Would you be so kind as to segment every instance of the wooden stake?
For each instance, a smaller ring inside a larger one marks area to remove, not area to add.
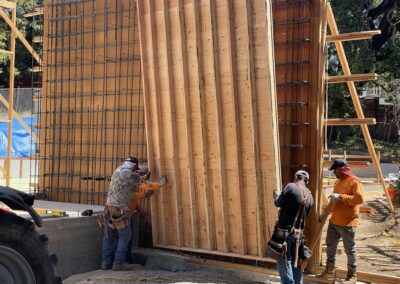
[[[8,126],[7,149],[6,173],[6,186],[10,186],[10,182],[11,176],[10,177],[11,167],[11,163],[12,131],[12,125],[14,98],[14,85],[15,73],[14,75],[15,67],[15,41],[16,33],[14,28],[11,31],[10,65],[9,86],[9,96],[8,119]],[[16,7],[12,11],[12,22],[15,26],[16,22]],[[0,7],[0,11],[4,13],[3,9]]]

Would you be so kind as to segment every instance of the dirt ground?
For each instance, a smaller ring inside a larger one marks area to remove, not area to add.
[[[147,252],[148,260],[144,267],[140,266],[131,271],[119,271],[105,270],[107,271],[98,270],[72,276],[63,281],[64,284],[111,284],[150,283],[260,283],[273,284],[280,283],[278,276],[269,275],[258,273],[251,273],[243,271],[239,271],[230,269],[219,269],[215,267],[200,265],[191,262],[185,257],[170,253],[164,253],[159,251],[152,254]]]
[[[356,242],[358,258],[358,270],[360,271],[400,277],[400,226],[395,224],[395,215],[400,222],[400,210],[399,205],[395,205],[395,214],[391,214],[388,209],[386,197],[383,194],[382,186],[372,185],[364,185],[366,200],[363,206],[372,208],[372,214],[365,213],[361,214],[359,225],[356,232]],[[339,244],[341,254],[337,255],[337,266],[345,269],[347,264],[347,258],[341,242]],[[322,239],[324,244],[326,233],[326,225],[325,227]],[[327,256],[323,252],[323,262],[324,264]]]

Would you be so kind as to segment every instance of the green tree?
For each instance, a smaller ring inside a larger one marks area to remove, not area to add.
[[[400,88],[399,84],[400,80],[400,23],[400,17],[399,8],[395,8],[390,14],[390,20],[394,27],[399,26],[399,30],[394,29],[392,36],[377,50],[372,49],[372,41],[352,41],[343,43],[344,47],[350,67],[352,73],[376,73],[380,75],[380,79],[376,81],[356,83],[359,96],[367,88],[375,86],[380,86],[382,91],[381,95],[385,97],[393,103],[392,113],[396,119],[400,117],[400,97],[399,92]],[[372,1],[364,0],[352,1],[332,0],[331,4],[340,33],[371,30],[371,21],[368,17],[368,8],[373,8],[378,6],[382,1]],[[331,84],[327,88],[329,111],[328,116],[336,118],[339,117],[356,117],[354,107],[346,84]],[[343,74],[334,45],[329,45],[328,50],[328,69],[327,71],[329,75],[339,75]],[[339,139],[342,137],[343,142],[350,135],[358,135],[359,131],[357,127],[347,129],[345,134],[337,130],[329,136],[333,139]],[[379,27],[379,21],[383,20],[382,15],[373,22]],[[369,6],[365,5],[368,1]]]

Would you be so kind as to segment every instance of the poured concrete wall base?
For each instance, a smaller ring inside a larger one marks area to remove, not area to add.
[[[58,218],[44,219],[43,227],[38,229],[39,233],[46,234],[49,238],[49,251],[58,255],[57,275],[63,277],[63,279],[71,275],[77,274],[99,269],[101,264],[101,249],[102,231],[97,224],[97,216],[89,216],[91,217],[68,218]]]

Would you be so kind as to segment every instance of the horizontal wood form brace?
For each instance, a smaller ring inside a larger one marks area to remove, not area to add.
[[[332,76],[326,77],[325,81],[327,82],[325,83],[341,83],[359,81],[368,81],[377,80],[378,78],[378,74],[374,73],[368,73],[366,74],[358,74],[346,75]]]
[[[348,155],[340,154],[333,154],[329,156],[329,154],[324,154],[324,157],[329,157],[333,159],[334,158],[340,158],[357,159],[369,159],[371,158],[370,155],[360,155],[346,154]]]
[[[396,284],[400,283],[400,277],[385,275],[372,273],[357,271],[357,277],[358,281],[360,281],[368,283],[391,284]],[[347,274],[347,269],[337,268],[336,271],[337,277],[344,279],[346,278]],[[316,268],[317,272],[319,273],[323,271],[325,267],[321,266]]]
[[[363,31],[359,32],[345,33],[337,35],[328,35],[326,39],[327,43],[332,43],[338,41],[348,41],[365,40],[369,39],[373,36],[381,34],[381,30],[375,30],[371,31]]]
[[[348,166],[351,167],[368,167],[370,163],[371,162],[365,161],[347,161]],[[325,167],[329,166],[333,163],[332,162],[328,160],[324,160],[323,165]]]
[[[355,125],[360,125],[364,124],[369,125],[375,125],[376,123],[376,119],[374,118],[340,118],[336,119],[328,119],[324,120],[325,125],[328,126],[336,126]]]

